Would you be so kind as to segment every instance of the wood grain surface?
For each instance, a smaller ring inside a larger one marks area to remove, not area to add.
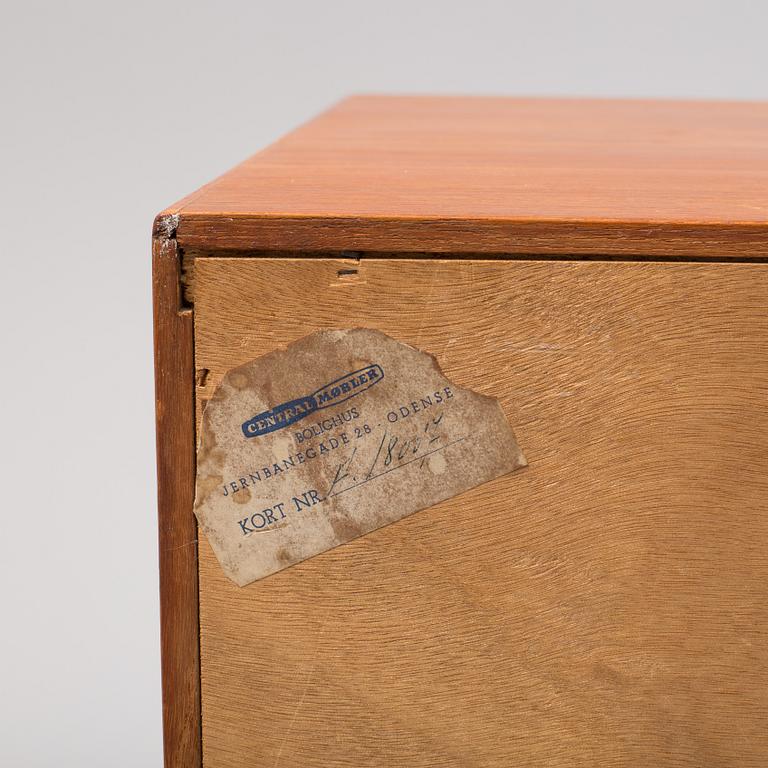
[[[165,768],[198,768],[201,763],[200,720],[198,588],[197,563],[197,526],[192,510],[195,474],[195,427],[193,333],[192,310],[182,305],[180,259],[176,241],[158,229],[153,242],[153,295],[154,311],[159,553],[164,759]]]
[[[358,96],[346,100],[166,211],[180,216],[176,235],[182,248],[331,250],[650,255],[725,258],[765,258],[768,254],[768,103],[539,99],[472,97]]]
[[[532,766],[765,766],[768,753],[768,507],[768,356],[768,265],[491,261],[198,258],[195,263],[195,360],[199,370],[198,411],[226,370],[322,327],[370,326],[436,355],[449,379],[500,400],[531,465],[242,589],[226,580],[206,541],[199,544],[203,757],[206,768]],[[722,210],[737,211],[732,197]]]

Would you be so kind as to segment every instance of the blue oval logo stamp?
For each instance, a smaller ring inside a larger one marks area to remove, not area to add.
[[[242,431],[246,438],[258,437],[287,427],[315,412],[344,402],[368,389],[384,379],[384,369],[378,364],[373,364],[347,374],[321,387],[312,394],[282,403],[253,417],[242,424]]]

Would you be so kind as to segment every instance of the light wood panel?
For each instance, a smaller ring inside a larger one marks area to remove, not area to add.
[[[206,768],[410,766],[763,766],[768,752],[768,613],[765,598],[768,575],[768,356],[768,265],[477,261],[200,258],[194,263],[195,353],[199,376],[198,409],[227,369],[322,327],[371,326],[434,354],[454,382],[499,397],[531,466],[242,589],[225,579],[206,541],[199,543],[203,764]]]
[[[179,216],[177,236],[182,248],[332,250],[652,255],[751,258],[768,256],[768,103],[489,98],[475,97],[357,96],[344,101],[166,211]]]

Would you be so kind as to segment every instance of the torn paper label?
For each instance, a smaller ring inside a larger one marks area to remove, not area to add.
[[[456,386],[441,374],[434,357],[371,329],[322,330],[228,372],[204,410],[198,459],[195,513],[226,575],[241,586],[304,560],[527,464],[497,400]]]

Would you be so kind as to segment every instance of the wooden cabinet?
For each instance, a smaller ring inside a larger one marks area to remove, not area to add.
[[[160,549],[166,766],[226,767],[764,765],[768,749],[768,346],[768,106],[759,104],[358,97],[346,101],[157,217],[154,242]],[[193,515],[196,427],[206,402],[227,370],[322,328],[372,327],[435,355],[451,381],[499,399],[530,465],[243,588],[226,579]]]

